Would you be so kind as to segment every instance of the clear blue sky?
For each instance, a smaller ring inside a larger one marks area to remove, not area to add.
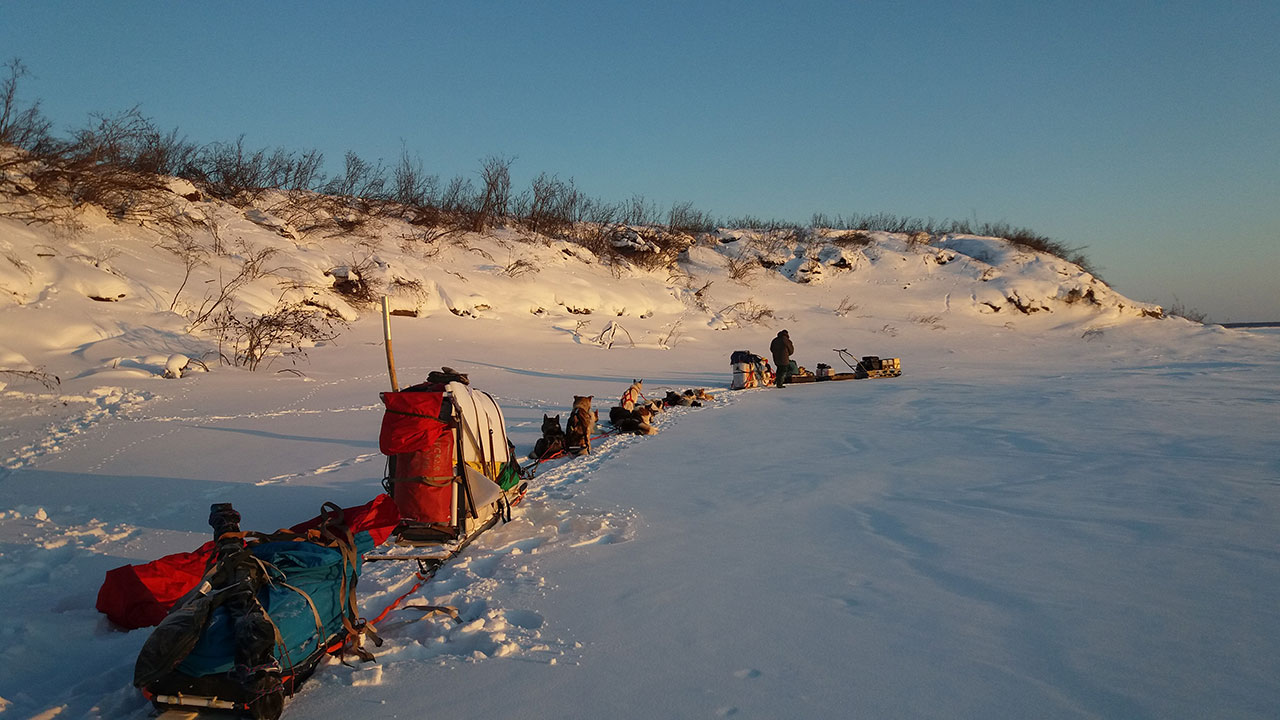
[[[49,2],[0,2],[0,60],[18,57],[30,68],[22,99],[39,99],[61,133],[84,124],[92,112],[116,112],[136,105],[162,128],[177,128],[194,141],[232,140],[243,133],[249,145],[321,150],[333,161],[351,149],[367,159],[395,160],[404,146],[440,177],[475,173],[486,155],[514,156],[513,181],[520,187],[542,170],[575,180],[580,190],[612,202],[638,193],[665,206],[681,200],[721,218],[745,215],[808,222],[813,213],[888,212],[916,217],[965,218],[1024,226],[1085,251],[1107,281],[1134,299],[1190,305],[1218,322],[1280,319],[1280,2],[1092,2],[819,2],[652,0],[643,3],[452,0],[448,2]]]

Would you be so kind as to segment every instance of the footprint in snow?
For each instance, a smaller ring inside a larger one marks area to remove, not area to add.
[[[542,627],[545,621],[542,615],[536,612],[528,610],[508,610],[505,614],[505,618],[507,622],[516,627],[528,630],[536,630]]]

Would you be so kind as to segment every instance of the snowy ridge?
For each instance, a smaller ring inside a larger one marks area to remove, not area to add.
[[[1020,314],[1061,313],[1080,307],[1100,317],[1161,316],[1161,308],[1127,299],[1072,263],[998,239],[956,235],[925,237],[876,232],[724,230],[694,239],[673,268],[646,270],[627,262],[607,264],[581,245],[503,229],[487,235],[432,233],[395,219],[382,219],[360,234],[346,236],[308,235],[271,213],[283,200],[269,195],[245,210],[217,201],[190,201],[191,187],[176,186],[172,202],[192,223],[183,235],[115,224],[96,210],[81,212],[82,231],[72,236],[0,217],[0,311],[9,330],[0,340],[0,370],[27,370],[64,365],[69,351],[79,358],[74,373],[119,375],[180,373],[184,356],[216,362],[219,347],[206,319],[194,334],[190,323],[215,306],[253,315],[269,312],[285,303],[304,303],[343,321],[354,321],[373,309],[352,297],[351,292],[385,292],[395,313],[420,317],[451,313],[460,317],[540,322],[587,337],[604,329],[600,317],[619,319],[633,344],[657,347],[672,340],[671,333],[702,325],[721,329],[752,324],[762,311],[781,318],[786,309],[774,306],[773,296],[788,284],[811,286],[830,311],[849,315],[841,305],[919,307],[920,311],[990,315],[1002,324]],[[221,286],[235,288],[226,303],[216,306]],[[645,246],[619,248],[635,257]],[[248,267],[253,270],[240,285],[234,282]],[[946,296],[944,307],[929,301]]]

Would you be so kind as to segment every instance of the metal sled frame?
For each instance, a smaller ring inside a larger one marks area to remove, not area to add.
[[[869,370],[854,356],[847,349],[833,349],[840,357],[843,362],[853,371],[855,379],[872,378],[880,378],[897,377],[901,375],[901,370]],[[852,365],[848,359],[854,359]]]

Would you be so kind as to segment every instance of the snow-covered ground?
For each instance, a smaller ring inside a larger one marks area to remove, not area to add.
[[[234,502],[249,529],[271,530],[315,515],[323,501],[358,505],[380,492],[379,393],[388,387],[379,316],[332,293],[326,270],[365,263],[417,317],[394,317],[396,365],[402,385],[449,364],[501,401],[517,449],[531,449],[543,414],[566,413],[573,395],[593,394],[604,409],[637,377],[649,394],[706,386],[716,401],[661,414],[656,437],[609,437],[589,457],[545,464],[512,522],[491,530],[414,596],[416,601],[457,606],[464,623],[401,612],[387,618],[377,666],[325,665],[286,709],[286,717],[478,717],[1273,718],[1280,703],[1280,442],[1280,335],[1143,317],[1144,309],[1062,262],[982,238],[936,238],[926,246],[883,235],[869,245],[775,246],[733,232],[691,248],[678,273],[604,269],[566,243],[519,242],[513,231],[443,243],[433,255],[402,241],[406,228],[386,226],[374,240],[306,238],[271,218],[193,202],[244,255],[272,246],[279,271],[240,293],[241,308],[266,309],[284,292],[302,292],[356,321],[336,340],[255,372],[218,366],[207,336],[185,333],[186,317],[237,259],[211,256],[179,293],[183,264],[147,231],[94,220],[74,239],[0,219],[0,368],[57,374],[62,384],[45,388],[34,375],[0,374],[0,708],[5,717],[145,718],[150,709],[130,684],[134,659],[148,631],[117,632],[93,608],[105,571],[202,544],[210,502]],[[903,358],[903,377],[727,392],[731,351],[765,352],[775,331],[789,328],[801,366],[842,365],[832,348]],[[373,617],[414,583],[410,567],[371,562],[358,587],[364,615]],[[726,268],[754,252],[772,265],[735,282]],[[611,349],[592,339],[617,322]]]

